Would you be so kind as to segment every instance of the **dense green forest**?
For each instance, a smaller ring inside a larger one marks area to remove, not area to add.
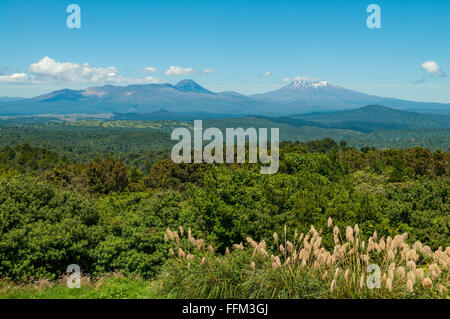
[[[279,253],[277,243],[267,244],[277,232],[282,238],[283,250],[289,249],[287,242],[295,243],[300,233],[320,239],[323,252],[336,246],[336,234],[327,230],[331,219],[334,227],[344,230],[357,224],[359,244],[374,241],[380,244],[406,232],[405,243],[427,247],[415,262],[436,285],[424,292],[427,283],[404,293],[395,288],[391,294],[352,294],[350,288],[341,292],[340,297],[439,297],[446,286],[450,264],[439,254],[450,255],[450,154],[447,148],[430,150],[422,147],[380,149],[370,146],[356,148],[344,141],[337,142],[329,138],[304,142],[283,142],[280,146],[280,171],[273,175],[260,175],[258,164],[174,164],[169,157],[171,142],[167,131],[174,123],[154,124],[90,121],[78,123],[50,123],[27,125],[10,124],[0,128],[0,276],[4,282],[24,283],[45,279],[56,280],[64,275],[68,264],[79,264],[84,274],[96,280],[117,272],[126,277],[135,276],[153,282],[158,281],[159,296],[190,297],[333,297],[324,293],[332,282],[332,278],[321,270],[319,281],[328,282],[324,288],[315,282],[292,294],[285,293],[289,287],[268,285],[275,290],[251,294],[267,280],[276,282],[279,259],[275,256],[269,264],[252,256],[251,247],[263,242],[268,255]],[[237,291],[220,290],[197,283],[187,287],[182,284],[189,275],[195,281],[205,277],[205,283],[218,281],[202,265],[211,261],[209,271],[219,272],[230,281],[221,283],[216,287],[225,287],[239,278],[249,278]],[[262,278],[238,272],[247,265],[267,270]],[[292,263],[293,251],[291,247],[290,255],[282,254],[282,263]],[[288,272],[296,280],[307,280],[296,273]],[[308,271],[309,280],[320,275]],[[409,260],[399,256],[399,264]],[[188,247],[194,241],[195,251]]]

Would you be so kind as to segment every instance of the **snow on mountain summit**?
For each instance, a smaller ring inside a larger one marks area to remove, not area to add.
[[[296,80],[289,84],[288,87],[293,88],[318,88],[323,87],[334,86],[331,84],[327,81],[322,81],[300,80]]]

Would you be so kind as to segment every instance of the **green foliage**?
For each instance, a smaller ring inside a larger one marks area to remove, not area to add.
[[[111,156],[101,159],[97,157],[94,161],[88,164],[86,168],[86,173],[88,180],[88,191],[104,194],[107,194],[111,192],[120,192],[125,190],[128,186],[128,169],[120,160],[116,160]]]
[[[61,280],[52,282],[43,280],[32,284],[19,284],[0,280],[0,299],[121,299],[125,298],[130,299],[146,299],[161,298],[165,296],[156,295],[156,289],[153,282],[147,281],[139,277],[133,276],[125,277],[118,274],[113,274],[99,278],[95,281],[89,281],[88,278],[82,278],[82,283],[80,288],[74,289],[68,288],[65,281]]]
[[[35,178],[21,177],[13,178],[0,178],[0,273],[2,277],[15,279],[38,278],[53,278],[65,271],[66,267],[70,264],[76,263],[88,271],[92,271],[90,252],[96,245],[101,237],[100,230],[97,226],[99,215],[87,202],[72,193],[54,189],[40,182]]]
[[[62,132],[68,132],[68,141],[86,148],[86,136],[75,130],[75,125],[50,125],[44,128],[25,128],[26,134],[41,133],[46,130],[57,130],[55,138],[43,135],[51,144],[47,150],[26,144],[2,147],[0,153],[0,277],[23,281],[33,278],[56,278],[64,273],[69,264],[78,263],[84,272],[96,277],[114,271],[151,278],[157,275],[168,256],[168,247],[164,240],[164,232],[167,227],[175,228],[182,224],[214,244],[220,254],[233,243],[239,243],[249,236],[256,239],[270,238],[274,232],[282,233],[284,225],[305,233],[312,224],[325,228],[328,216],[337,221],[339,227],[358,223],[364,229],[361,234],[363,240],[376,230],[381,237],[408,231],[411,240],[419,240],[433,249],[449,246],[449,231],[450,153],[419,148],[379,150],[367,147],[360,151],[342,142],[338,144],[330,139],[306,142],[283,142],[280,146],[280,171],[273,175],[260,175],[259,165],[249,164],[176,164],[167,158],[167,152],[142,152],[124,147],[126,138],[147,137],[154,133],[145,128],[133,131],[128,128],[103,128],[96,123],[91,132],[100,135],[87,154],[67,160],[67,149],[58,145]],[[268,272],[254,279],[302,281],[306,287],[321,285],[308,277],[278,277]],[[222,275],[232,279],[224,284],[231,285],[240,277],[232,268],[220,269],[207,275],[212,281],[219,280]],[[115,130],[117,140],[100,147],[98,143],[107,140],[101,130]],[[210,291],[208,295],[234,296],[241,293],[237,290]],[[324,234],[324,247],[330,247],[333,242],[332,236]],[[48,149],[62,149],[58,155]],[[95,151],[104,156],[90,157]],[[84,158],[78,162],[72,162],[76,158]],[[110,151],[117,156],[107,155]]]

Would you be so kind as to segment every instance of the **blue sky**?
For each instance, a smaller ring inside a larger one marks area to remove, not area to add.
[[[450,103],[450,51],[450,1],[393,1],[345,1],[229,0],[225,1],[207,0],[96,1],[89,0],[55,1],[21,1],[1,0],[0,8],[0,96],[31,96],[62,88],[83,88],[94,85],[163,82],[174,83],[185,78],[191,78],[213,91],[232,90],[247,94],[269,91],[281,87],[296,76],[322,80],[370,94],[414,100]],[[372,2],[381,7],[381,29],[370,29],[365,25],[368,14],[365,9]],[[81,29],[68,29],[66,7],[73,2],[81,7]],[[85,62],[86,77],[77,74]],[[157,72],[141,72],[146,67],[156,68]],[[427,61],[426,68],[420,66]]]

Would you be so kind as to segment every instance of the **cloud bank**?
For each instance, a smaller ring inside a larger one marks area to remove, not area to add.
[[[428,74],[440,77],[445,77],[447,76],[442,70],[438,64],[434,61],[426,61],[421,64],[421,68],[427,72]]]

